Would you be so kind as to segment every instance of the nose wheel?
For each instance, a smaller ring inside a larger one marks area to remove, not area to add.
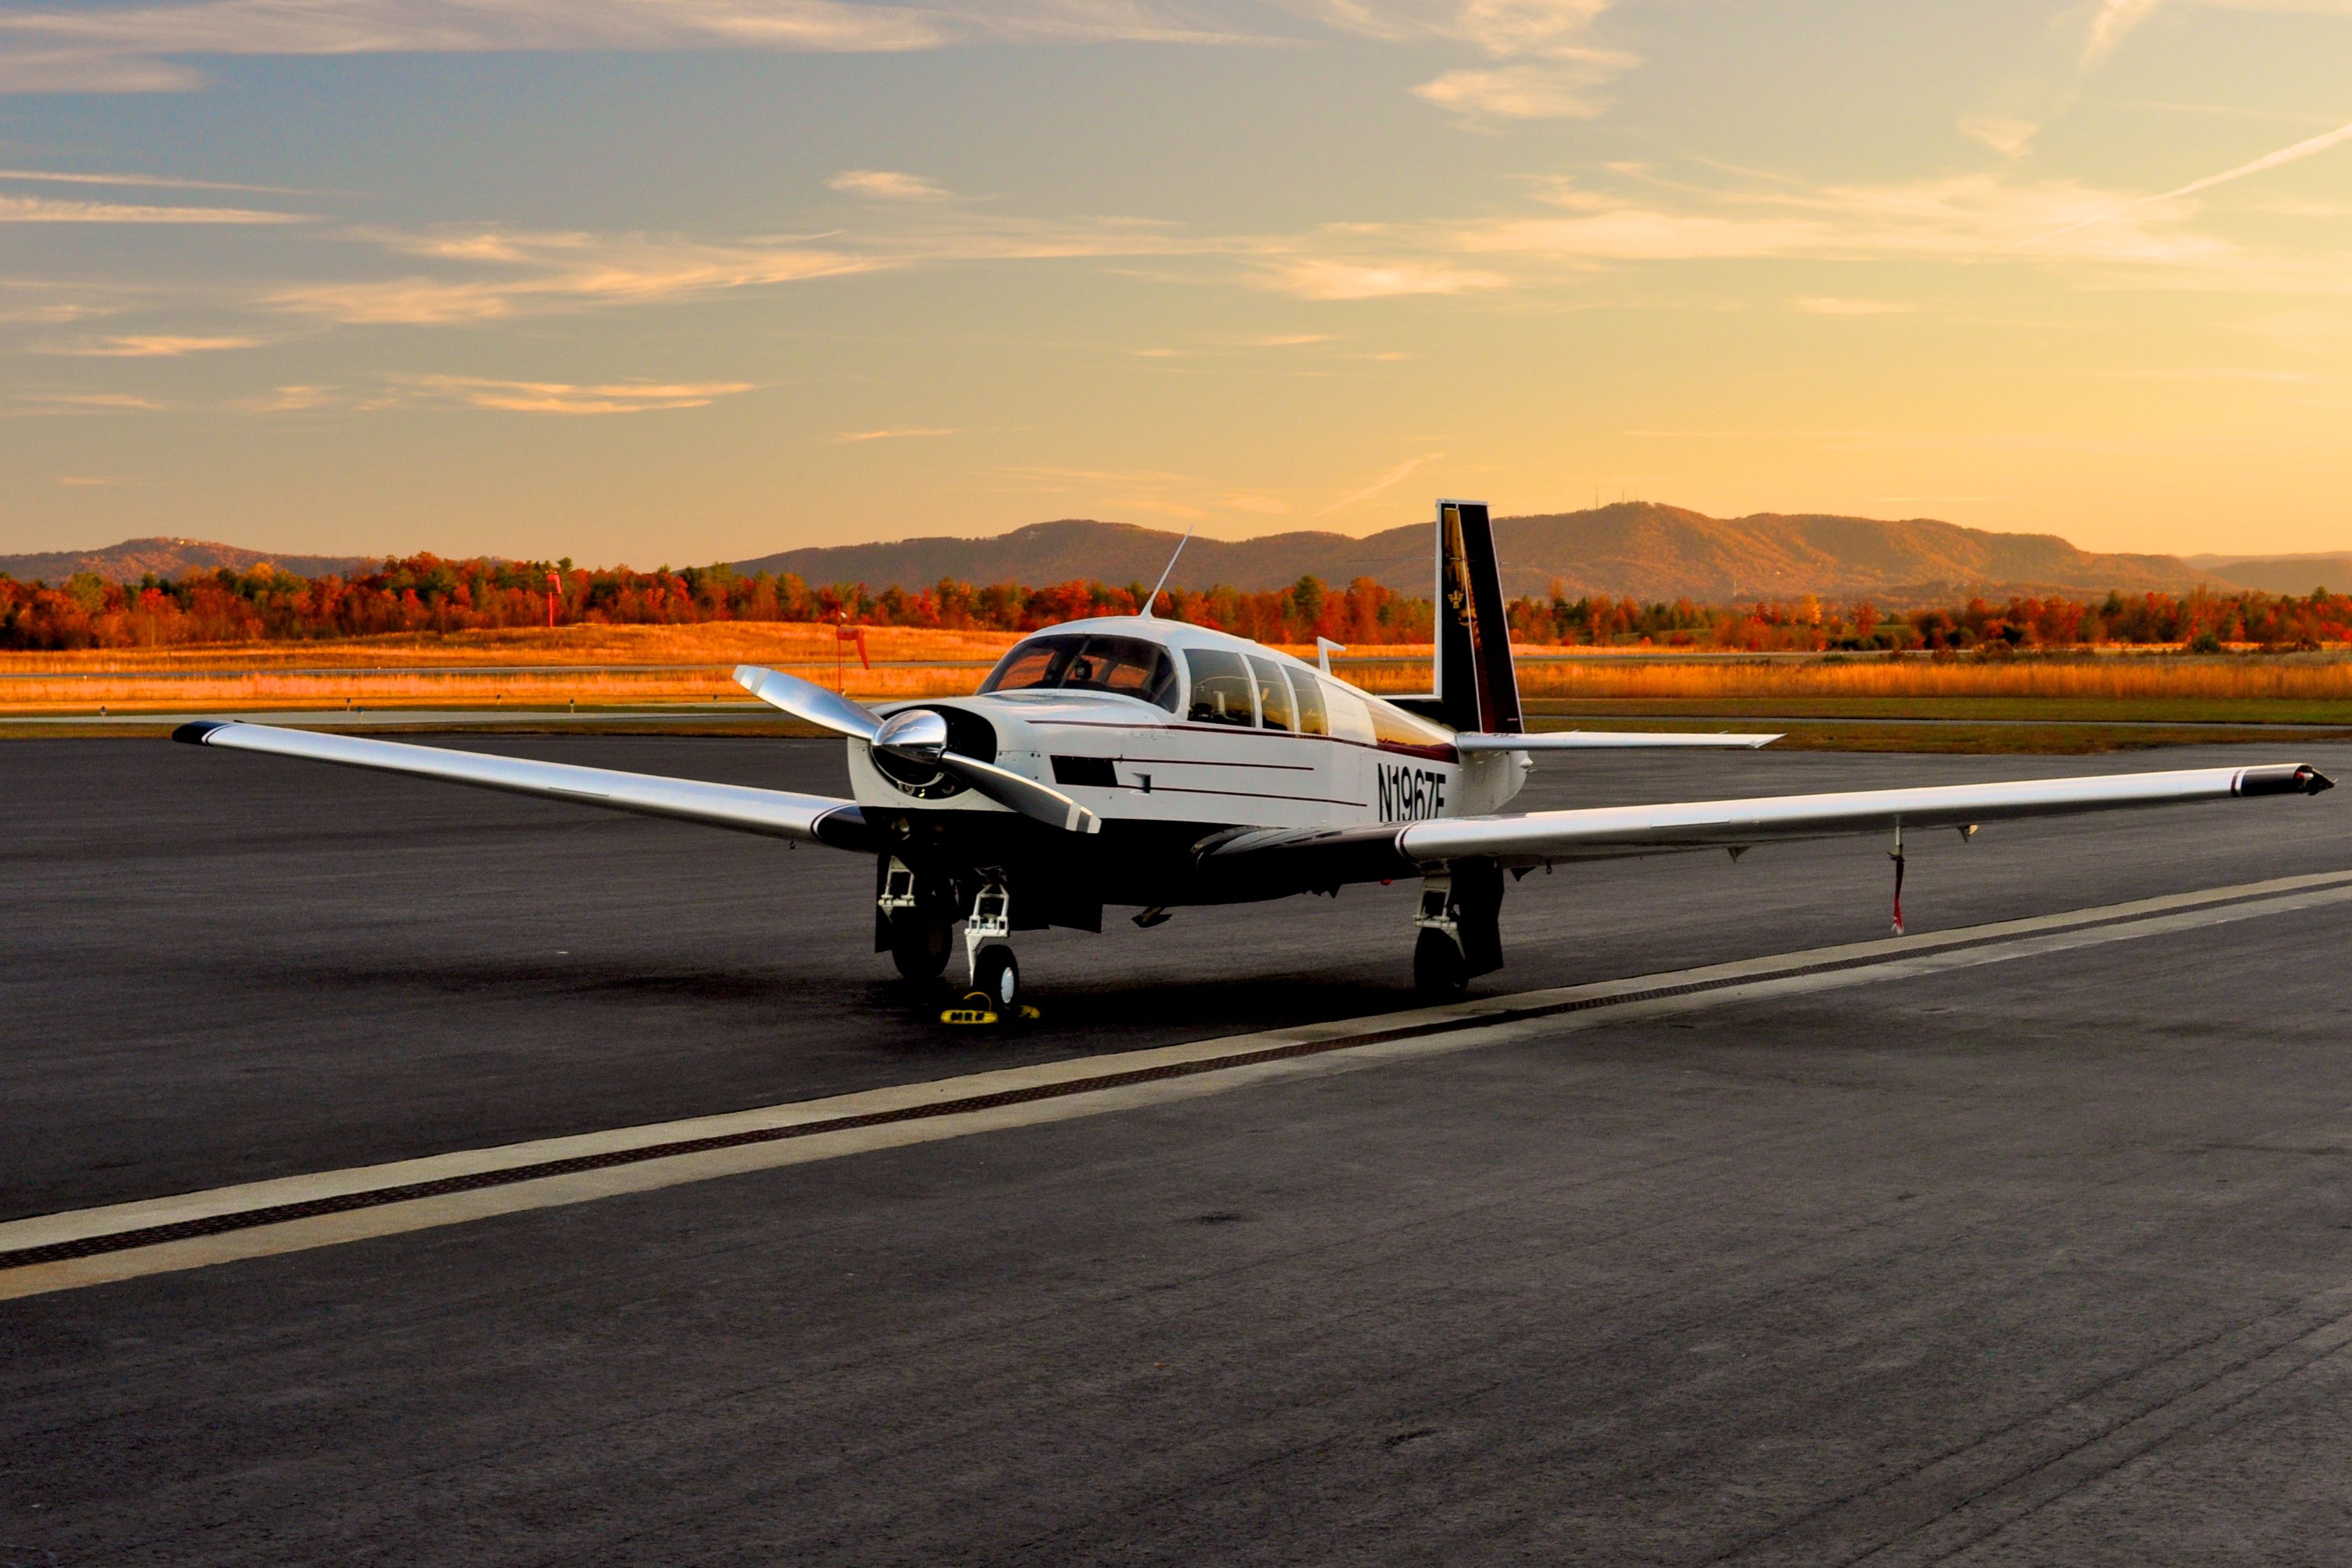
[[[1020,973],[1016,957],[1009,946],[992,945],[980,950],[972,977],[972,991],[985,998],[990,1007],[1003,1017],[1015,1016],[1021,991]]]

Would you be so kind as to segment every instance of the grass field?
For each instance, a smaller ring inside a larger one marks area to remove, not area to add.
[[[677,727],[745,716],[746,696],[729,676],[738,662],[774,665],[875,700],[968,694],[1015,634],[868,627],[869,670],[822,624],[723,622],[679,627],[622,626],[70,653],[0,654],[0,734],[53,729],[7,720],[178,716],[228,712],[467,710],[520,727],[625,709],[656,710]],[[2082,751],[2228,738],[2279,738],[2248,726],[2352,727],[2352,654],[2186,655],[2171,652],[1996,658],[1732,658],[1528,648],[1519,675],[1531,718],[1538,723],[1786,729],[1789,745],[1847,749]],[[1428,690],[1429,648],[1386,647],[1341,662],[1341,673],[1373,692]]]

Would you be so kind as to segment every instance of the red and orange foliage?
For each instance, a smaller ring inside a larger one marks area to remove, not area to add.
[[[109,583],[85,573],[54,588],[0,577],[0,647],[28,650],[148,647],[527,628],[547,624],[550,573],[558,580],[554,615],[559,624],[663,625],[721,622],[810,622],[842,619],[862,625],[1019,632],[1084,616],[1134,613],[1149,586],[1074,582],[1038,588],[1006,583],[978,587],[949,580],[911,592],[894,585],[877,593],[861,584],[812,588],[793,574],[740,576],[725,566],[651,571],[417,556],[358,579],[303,579],[263,565],[246,572],[223,570],[132,584]],[[1426,643],[1431,626],[1429,601],[1395,594],[1369,579],[1332,591],[1311,578],[1276,592],[1171,591],[1160,612],[1271,642],[1311,640],[1318,634],[1366,643]]]
[[[557,579],[555,620],[570,627],[847,621],[859,625],[1015,633],[1088,615],[1133,613],[1148,587],[1075,581],[1045,587],[943,581],[925,589],[811,586],[792,574],[740,576],[726,566],[649,571],[419,556],[390,560],[364,577],[305,579],[264,566],[121,585],[82,574],[54,587],[0,577],[0,649],[130,649],[527,629],[547,623],[550,573]],[[2313,647],[2352,641],[2352,596],[2316,592],[2306,598],[2257,593],[2109,594],[2101,601],[2021,596],[1884,615],[1867,602],[1829,607],[1811,598],[1725,607],[1583,596],[1571,601],[1556,584],[1552,594],[1511,601],[1513,634],[1521,644],[1670,647],[1728,651],[2044,648],[2112,643]],[[1274,643],[1311,644],[1318,635],[1358,647],[1429,643],[1432,604],[1363,578],[1340,590],[1307,576],[1280,591],[1171,591],[1160,612]]]

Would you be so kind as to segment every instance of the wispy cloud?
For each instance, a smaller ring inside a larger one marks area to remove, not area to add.
[[[347,324],[464,325],[549,312],[661,303],[711,296],[738,289],[962,262],[1062,261],[1141,256],[1213,256],[1265,247],[1263,242],[1182,236],[1169,225],[1120,217],[1057,224],[996,218],[956,209],[911,205],[894,221],[860,235],[789,235],[716,242],[677,235],[529,232],[478,227],[426,232],[362,231],[352,236],[434,269],[401,277],[286,287],[266,296],[267,307]]]
[[[1393,43],[1454,42],[1475,48],[1490,63],[1449,70],[1412,89],[1415,95],[1456,115],[1463,123],[1474,126],[1491,120],[1590,119],[1607,108],[1597,90],[1642,63],[1638,55],[1590,43],[1588,34],[1612,0],[1324,0],[1318,14],[1335,27]]]
[[[1594,119],[1607,110],[1607,101],[1592,90],[1612,81],[1640,62],[1637,57],[1615,51],[1588,50],[1499,67],[1454,69],[1412,89],[1413,94],[1475,124],[1482,119],[1522,120]]]
[[[61,393],[30,394],[19,399],[22,402],[62,411],[82,409],[131,411],[160,411],[164,405],[149,398],[129,393],[100,392],[96,393]]]
[[[869,170],[849,170],[833,175],[824,182],[834,191],[876,200],[923,202],[947,200],[950,193],[928,179],[901,172]]]
[[[327,407],[341,401],[337,389],[327,386],[297,384],[278,387],[268,395],[241,401],[234,405],[244,412],[259,413],[282,413],[308,411]]]
[[[908,438],[943,436],[961,434],[961,427],[895,427],[841,433],[831,439],[836,444],[856,444]]]
[[[1345,495],[1317,513],[1317,517],[1327,517],[1376,497],[1403,480],[1426,464],[1442,459],[1445,455],[1442,453],[1429,453],[1406,460],[1361,488]]]
[[[877,269],[887,262],[801,242],[710,244],[671,237],[467,231],[425,235],[386,234],[374,236],[386,249],[464,272],[466,276],[416,276],[297,287],[277,290],[266,302],[278,309],[352,324],[455,324],[499,319],[536,311],[653,302]]]
[[[67,183],[104,186],[236,192],[252,193],[313,194],[317,193],[288,187],[127,173],[0,169],[0,181]]]
[[[1363,300],[1420,295],[1449,295],[1503,287],[1510,280],[1499,272],[1433,259],[1410,258],[1365,259],[1345,256],[1298,256],[1268,262],[1259,276],[1263,286],[1305,298],[1333,301]]]
[[[1247,41],[1247,36],[1205,24],[1185,10],[1130,0],[999,0],[992,5],[848,3],[845,0],[195,0],[192,3],[37,7],[0,15],[0,92],[128,92],[184,89],[204,85],[191,60],[239,56],[328,57],[397,53],[445,54],[562,50],[658,51],[719,49],[842,53],[919,51],[989,38],[1114,39],[1212,44]]]
[[[1652,192],[1559,190],[1545,199],[1557,214],[1484,218],[1424,239],[1462,256],[1523,270],[1535,263],[1587,269],[1648,262],[1789,259],[1848,260],[1937,259],[1973,265],[2034,246],[2030,256],[2041,265],[2098,268],[2103,280],[2169,287],[2244,286],[2340,290],[2352,281],[2309,257],[2254,253],[2186,221],[2194,214],[2163,202],[2141,202],[2066,180],[2027,180],[2000,170],[1877,185],[1814,185],[1784,179],[1762,179],[1707,188],[1678,184]]]
[[[259,346],[264,340],[242,336],[212,336],[136,335],[110,337],[92,344],[45,347],[39,352],[77,357],[114,358],[170,358],[197,352],[234,350]]]
[[[1835,317],[1864,317],[1913,312],[1916,308],[1914,304],[1900,301],[1820,297],[1801,297],[1790,301],[1790,308],[1801,313]]]
[[[2017,242],[2011,249],[2039,245],[2102,224],[2108,223],[2139,210],[2179,200],[2229,183],[2300,161],[2352,141],[2352,123],[2348,123],[2212,175],[2195,180],[2173,190],[2132,201],[2110,213],[2096,214],[2058,229]]]
[[[691,409],[705,406],[720,398],[753,390],[751,382],[663,383],[635,382],[588,384],[514,381],[456,375],[424,375],[400,378],[394,384],[426,400],[439,400],[479,409],[559,415],[593,415]]]
[[[310,221],[301,214],[232,208],[166,206],[59,199],[0,193],[0,223],[237,225],[278,225]]]
[[[2011,159],[2023,159],[2042,130],[2079,100],[2084,85],[2137,30],[2164,9],[2352,15],[2352,0],[2081,0],[2054,15],[2031,57],[1991,89],[1987,105],[1961,118],[1959,130]]]

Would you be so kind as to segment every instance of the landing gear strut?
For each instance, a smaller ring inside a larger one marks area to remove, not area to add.
[[[966,921],[964,940],[971,990],[985,997],[990,1009],[1004,1019],[1019,1016],[1020,977],[1017,961],[1007,940],[1012,931],[1009,892],[1002,882],[992,881],[982,885],[975,895]]]
[[[1470,979],[1502,967],[1498,917],[1503,888],[1501,871],[1492,861],[1465,860],[1425,877],[1415,920],[1419,931],[1414,954],[1415,988],[1429,1000],[1451,1000],[1463,995]]]
[[[935,979],[943,972],[952,950],[953,904],[947,890],[920,883],[913,871],[893,856],[884,863],[877,899],[877,946],[887,946],[901,977],[917,984]]]

